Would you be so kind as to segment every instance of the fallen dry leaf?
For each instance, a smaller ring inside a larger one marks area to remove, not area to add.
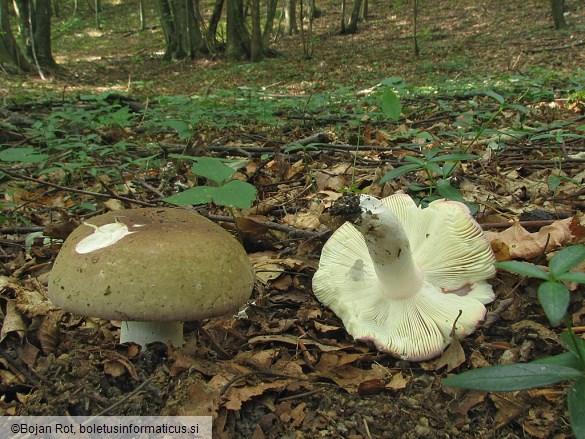
[[[517,222],[507,229],[501,232],[496,232],[486,231],[485,235],[490,242],[494,242],[493,249],[497,256],[497,260],[516,259],[532,260],[545,252],[552,251],[573,242],[574,238],[570,228],[574,218],[569,218],[556,221],[550,225],[542,227],[538,232],[529,232]]]
[[[464,363],[466,358],[465,353],[458,339],[457,338],[453,338],[449,346],[445,350],[440,357],[430,363],[434,366],[432,369],[424,369],[429,370],[438,370],[446,366],[445,372],[447,373],[451,371],[459,366]]]
[[[130,361],[125,357],[112,351],[109,351],[105,353],[108,358],[103,361],[104,371],[105,373],[114,377],[118,377],[122,375],[127,371],[134,380],[139,381],[140,379],[137,374],[134,367]]]
[[[406,377],[402,372],[399,371],[393,375],[391,379],[385,386],[386,389],[391,390],[397,390],[404,389],[410,381],[410,378]]]
[[[6,301],[6,312],[2,323],[2,327],[0,331],[0,343],[11,333],[15,333],[21,338],[25,336],[27,328],[27,325],[23,316],[17,309],[15,301],[10,299]]]

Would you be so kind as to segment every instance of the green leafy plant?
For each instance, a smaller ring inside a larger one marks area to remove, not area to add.
[[[381,100],[381,107],[384,114],[388,119],[393,120],[397,120],[400,118],[402,111],[402,106],[399,98],[395,92],[389,87],[384,91]]]
[[[463,161],[472,160],[480,157],[473,154],[447,152],[440,148],[432,148],[434,149],[420,151],[423,157],[407,156],[403,160],[409,163],[398,167],[385,174],[380,181],[381,184],[405,174],[423,171],[426,173],[428,180],[428,185],[411,185],[409,189],[415,191],[427,191],[428,197],[432,197],[436,194],[441,197],[451,200],[465,202],[459,190],[451,185],[450,178],[455,171],[458,165]],[[466,203],[474,213],[478,207],[471,203]]]
[[[163,199],[166,202],[180,206],[213,203],[230,208],[249,208],[257,196],[256,187],[246,182],[235,179],[230,180],[237,171],[245,162],[233,160],[221,159],[209,157],[197,157],[175,154],[170,154],[169,157],[177,159],[186,159],[194,162],[191,169],[194,174],[206,179],[216,185],[199,185]]]
[[[508,261],[497,263],[497,267],[518,274],[543,280],[537,291],[538,299],[552,325],[557,325],[564,319],[567,329],[561,336],[561,340],[568,350],[568,352],[526,363],[503,365],[471,370],[442,380],[443,385],[483,391],[492,391],[501,392],[528,389],[555,384],[567,380],[575,380],[568,389],[567,400],[571,425],[576,438],[581,439],[585,438],[585,341],[575,335],[567,315],[570,297],[570,293],[563,281],[585,283],[585,273],[569,271],[585,260],[585,246],[569,246],[559,252],[550,260],[548,273],[532,264],[518,261]]]

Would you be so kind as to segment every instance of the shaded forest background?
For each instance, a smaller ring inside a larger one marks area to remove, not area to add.
[[[370,1],[367,19],[361,19],[356,33],[344,34],[341,28],[342,16],[339,2],[318,2],[310,30],[308,17],[301,21],[300,5],[293,30],[286,24],[285,4],[278,4],[272,29],[265,45],[270,57],[258,63],[225,63],[227,34],[225,7],[212,44],[214,51],[196,50],[181,60],[165,62],[169,55],[157,1],[145,1],[142,13],[144,30],[141,30],[141,10],[138,2],[102,2],[97,21],[94,2],[80,2],[75,10],[73,2],[60,1],[59,18],[53,15],[51,28],[52,56],[59,68],[41,59],[37,68],[26,36],[18,37],[25,25],[10,13],[13,33],[28,57],[31,72],[43,70],[49,80],[34,86],[75,89],[85,84],[118,91],[130,91],[143,95],[165,93],[208,93],[226,86],[260,85],[273,91],[285,89],[292,93],[312,92],[349,86],[359,88],[369,87],[388,77],[398,76],[417,86],[427,82],[486,76],[525,74],[535,69],[545,69],[553,74],[569,74],[583,63],[583,8],[579,2],[568,2],[563,9],[571,28],[556,31],[549,3],[536,1],[513,3],[498,1],[417,2],[416,32],[419,55],[415,56],[414,31],[414,5],[410,2]],[[12,78],[9,69],[2,74],[11,90],[26,89],[33,84]],[[215,2],[199,2],[200,20],[207,23],[213,15]],[[262,4],[264,25],[267,5]],[[348,4],[344,22],[350,19]],[[251,22],[245,29],[249,34]]]

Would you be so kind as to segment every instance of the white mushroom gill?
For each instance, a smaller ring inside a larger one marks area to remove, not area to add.
[[[93,228],[94,232],[78,242],[75,248],[76,252],[80,254],[84,254],[92,252],[96,250],[104,248],[114,244],[124,237],[135,232],[131,232],[126,224],[116,222],[114,223],[106,224],[99,227],[89,223],[83,223],[86,225]]]
[[[452,329],[459,337],[471,333],[485,316],[485,304],[491,302],[494,296],[491,286],[484,280],[495,274],[494,257],[480,227],[472,218],[466,206],[461,203],[437,200],[424,209],[417,207],[411,198],[402,193],[380,200],[363,195],[359,201],[362,213],[356,225],[347,222],[336,231],[324,246],[317,271],[313,280],[313,289],[317,298],[339,316],[347,330],[354,338],[373,342],[378,349],[412,361],[420,361],[439,355],[451,340]]]

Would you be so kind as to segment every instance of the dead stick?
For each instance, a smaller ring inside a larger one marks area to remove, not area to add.
[[[525,228],[539,228],[545,226],[550,225],[556,221],[558,221],[558,218],[553,220],[526,221],[520,221],[516,223]],[[498,223],[484,223],[480,225],[484,229],[506,229],[513,226],[514,223],[506,222],[502,222]]]
[[[113,198],[130,203],[148,207],[157,207],[157,205],[139,200],[129,198],[114,194],[105,194],[91,191],[87,191],[68,187],[45,181],[36,178],[23,175],[16,172],[13,172],[4,168],[0,168],[0,172],[1,172],[13,178],[29,181],[48,186],[64,191],[93,196],[97,198],[106,198],[108,199]]]

